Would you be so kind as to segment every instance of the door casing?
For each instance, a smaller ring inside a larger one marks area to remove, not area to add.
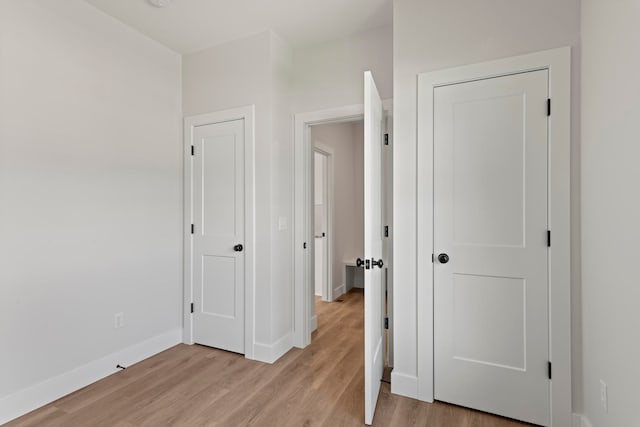
[[[417,317],[417,395],[420,400],[432,402],[434,398],[434,376],[433,271],[433,206],[434,88],[441,86],[538,70],[549,70],[549,94],[552,104],[548,135],[549,150],[548,167],[548,222],[552,237],[552,244],[548,251],[549,263],[549,359],[552,363],[551,398],[551,426],[571,425],[571,353],[570,252],[570,142],[571,115],[570,70],[571,51],[570,46],[546,51],[477,64],[420,74],[418,78],[418,115],[417,154],[418,168],[417,191],[418,227],[416,259],[417,265]]]
[[[244,223],[245,233],[244,249],[245,255],[245,299],[244,303],[245,311],[245,329],[244,333],[245,347],[245,358],[255,359],[254,316],[255,255],[255,162],[254,158],[255,136],[254,128],[255,114],[255,106],[251,105],[216,112],[186,117],[184,121],[183,153],[184,159],[184,214],[183,233],[184,237],[183,282],[183,344],[193,344],[193,316],[191,312],[191,304],[193,300],[193,247],[191,229],[193,221],[193,158],[191,149],[194,127],[235,120],[244,120],[245,150],[245,219]]]

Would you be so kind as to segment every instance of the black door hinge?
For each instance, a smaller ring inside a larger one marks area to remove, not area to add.
[[[551,116],[551,100],[549,97],[547,100],[547,116]]]
[[[551,247],[551,231],[549,230],[547,230],[547,246],[550,247]]]
[[[390,134],[386,133],[384,135],[384,145],[389,145],[389,135]]]
[[[549,360],[548,365],[548,379],[552,380],[552,364]]]
[[[303,244],[303,249],[306,249],[307,248],[307,244],[305,241]]]
[[[193,301],[190,305],[190,312],[193,313],[194,313],[194,305]]]
[[[384,227],[384,237],[389,237],[389,227],[388,225]]]
[[[191,145],[191,155],[194,156],[195,154],[195,149],[194,145]]]
[[[195,230],[195,228],[194,224],[191,224],[191,234],[194,234]]]
[[[389,319],[387,316],[384,320],[384,329],[389,329]]]

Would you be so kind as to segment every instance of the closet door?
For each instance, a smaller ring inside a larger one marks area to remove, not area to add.
[[[193,266],[194,342],[205,345],[244,354],[244,261],[245,199],[244,168],[244,119],[195,127],[193,134],[194,155],[193,160],[193,194],[194,216],[193,243]]]
[[[541,425],[548,425],[550,418],[548,362],[548,249],[547,245],[548,71],[542,70],[434,88],[434,295],[435,357],[434,382],[436,399]]]

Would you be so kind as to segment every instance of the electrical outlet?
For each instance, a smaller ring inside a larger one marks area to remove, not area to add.
[[[602,380],[600,380],[600,394],[601,404],[606,414],[608,411],[608,395],[607,384]]]
[[[125,323],[124,322],[124,313],[120,312],[114,314],[114,328],[116,328],[116,329],[124,327]]]

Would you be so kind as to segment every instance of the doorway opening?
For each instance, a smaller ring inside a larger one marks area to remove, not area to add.
[[[346,122],[318,124],[311,127],[311,138],[313,153],[313,215],[314,245],[313,266],[314,270],[312,287],[315,299],[311,314],[311,331],[317,331],[318,319],[325,310],[319,308],[325,303],[350,301],[357,297],[345,295],[351,293],[364,295],[364,268],[357,265],[357,260],[364,251],[363,225],[364,221],[364,163],[363,140],[364,123],[361,119]],[[388,162],[383,169],[382,182],[388,185],[383,191],[384,207],[390,205],[391,180],[390,175],[391,160],[389,152],[382,161]],[[391,365],[391,334],[387,331],[386,344],[387,366]],[[388,295],[392,290],[388,287],[390,261],[384,271],[383,283]],[[384,260],[390,260],[391,247],[389,242],[384,247]],[[391,301],[388,296],[386,303],[386,318],[390,321]],[[384,216],[390,219],[391,211],[390,207]]]
[[[364,218],[363,175],[363,120],[317,125],[311,127],[311,138],[314,152],[313,175],[314,201],[313,205],[314,251],[314,276],[316,285],[316,295],[321,296],[323,301],[333,301],[355,287],[363,288],[362,272],[348,268],[363,254],[364,247],[363,222]],[[324,288],[318,286],[321,280]]]
[[[318,315],[323,311],[319,306],[344,301],[345,295],[353,289],[364,289],[363,269],[356,266],[356,259],[362,256],[364,249],[363,223],[364,219],[364,171],[363,134],[364,124],[361,119],[336,123],[327,123],[311,126],[311,141],[313,153],[312,172],[313,184],[312,212],[313,230],[313,272],[312,291],[315,296],[314,302],[310,307],[310,327],[312,332],[318,328]]]
[[[310,344],[317,346],[322,344],[323,325],[316,315],[316,299],[322,317],[322,306],[339,307],[340,303],[324,301],[316,295],[316,250],[315,235],[322,236],[322,219],[316,229],[315,214],[321,215],[324,207],[315,204],[315,159],[314,140],[318,132],[322,133],[323,126],[336,126],[350,129],[349,134],[359,134],[362,145],[361,153],[354,155],[353,148],[342,173],[348,178],[339,181],[337,146],[331,147],[334,151],[333,162],[334,193],[351,188],[351,193],[344,197],[349,225],[345,226],[345,233],[338,232],[337,197],[333,208],[328,215],[329,226],[325,232],[336,241],[351,237],[352,251],[337,257],[337,252],[346,248],[335,243],[331,245],[332,270],[329,279],[327,295],[332,292],[330,300],[343,300],[346,306],[357,307],[355,323],[349,333],[343,335],[346,344],[362,348],[357,341],[362,338],[364,346],[363,359],[359,356],[364,374],[365,423],[371,424],[383,376],[383,368],[394,357],[386,357],[393,345],[388,345],[386,325],[390,324],[393,291],[388,269],[392,267],[391,254],[391,234],[388,226],[391,222],[391,154],[388,134],[391,124],[391,117],[381,100],[370,72],[365,72],[365,91],[364,104],[296,115],[295,126],[295,181],[294,275],[295,279],[294,308],[295,316],[294,345],[303,348]],[[330,310],[333,321],[326,324],[327,329],[341,316],[339,310]],[[364,277],[365,289],[357,288],[360,273]],[[321,255],[317,255],[318,267],[324,269]],[[361,172],[354,171],[357,163],[363,164]],[[363,234],[361,239],[352,239],[359,232]],[[322,160],[318,159],[318,166],[323,169]],[[358,181],[362,182],[358,189],[354,184]],[[322,276],[318,273],[318,280],[322,284]],[[359,213],[360,217],[353,218],[353,213]],[[318,242],[318,251],[324,247]],[[312,341],[312,331],[317,331]],[[328,141],[319,141],[326,146]],[[356,209],[358,199],[362,200]],[[345,294],[349,286],[351,291]],[[320,194],[322,186],[318,185]]]
[[[317,328],[315,314],[316,288],[315,210],[314,157],[317,152],[328,155],[327,160],[328,209],[326,227],[327,263],[325,268],[332,270],[336,278],[332,288],[331,279],[332,275],[327,272],[326,290],[320,298],[324,301],[334,301],[345,292],[349,282],[350,289],[362,287],[361,271],[357,270],[356,262],[359,255],[338,258],[332,250],[336,243],[330,243],[338,231],[333,229],[335,218],[335,208],[331,207],[332,190],[341,185],[337,179],[335,169],[336,158],[334,148],[319,141],[315,146],[312,142],[312,130],[321,128],[328,125],[363,126],[364,114],[364,106],[359,104],[312,112],[295,114],[295,131],[294,210],[294,281],[295,285],[294,308],[294,346],[303,348],[311,343],[311,333]],[[388,303],[388,320],[389,332],[387,358],[391,366],[393,362],[392,302],[393,298],[392,272],[393,264],[391,223],[392,219],[392,146],[389,136],[383,150],[382,163],[383,176],[380,177],[383,189],[382,202],[384,208],[382,214],[383,221],[386,225],[383,249],[385,265],[384,273]],[[384,112],[384,133],[391,135],[393,121],[391,100],[385,100],[383,104]]]

